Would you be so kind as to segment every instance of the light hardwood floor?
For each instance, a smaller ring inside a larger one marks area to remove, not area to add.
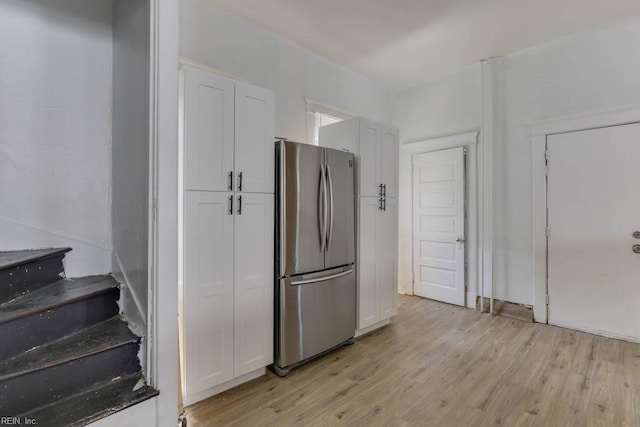
[[[355,344],[338,350],[295,370],[283,380],[272,373],[187,408],[189,426],[466,426],[640,426],[640,345],[550,326],[491,316],[466,309],[415,297],[401,296],[399,314],[389,326],[357,340]]]

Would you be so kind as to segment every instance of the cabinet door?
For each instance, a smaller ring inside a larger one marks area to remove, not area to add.
[[[273,362],[273,345],[274,265],[273,253],[274,241],[274,195],[266,194],[243,194],[236,194],[235,229],[235,312],[234,320],[235,376],[239,376],[268,365]]]
[[[397,254],[398,246],[398,206],[397,199],[391,198],[386,198],[384,204],[384,210],[377,212],[376,225],[376,288],[379,293],[380,307],[380,319],[385,319],[397,314],[397,270],[398,258]]]
[[[187,68],[184,71],[184,103],[183,107],[184,167],[185,189],[190,190],[223,191],[229,191],[229,181],[228,174],[233,171],[234,148],[234,81],[199,70]]]
[[[378,165],[377,164],[377,153],[380,135],[380,125],[361,118],[360,131],[360,146],[358,162],[359,186],[359,196],[369,196],[374,197],[379,195],[380,190],[378,186],[381,183],[377,174]]]
[[[185,395],[189,396],[230,380],[234,377],[233,348],[233,307],[233,248],[234,244],[233,235],[234,217],[229,212],[229,193],[199,192],[187,191],[185,195],[184,256],[184,299],[183,303],[184,327],[184,337]]]
[[[359,252],[357,268],[358,289],[358,329],[363,329],[376,323],[380,319],[379,312],[379,296],[376,289],[377,283],[376,277],[377,273],[376,264],[376,218],[378,214],[380,203],[377,197],[360,197],[359,214]]]
[[[394,128],[386,126],[382,126],[378,147],[378,181],[386,186],[386,197],[394,198],[398,196],[398,170],[399,158],[398,131]]]
[[[274,95],[271,91],[244,83],[236,83],[235,112],[235,190],[240,192],[240,183],[242,192],[265,193],[274,193],[275,146],[274,137]]]

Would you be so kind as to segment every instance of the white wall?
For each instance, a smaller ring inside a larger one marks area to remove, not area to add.
[[[67,272],[69,277],[111,271],[110,159],[111,123],[111,38],[112,0],[56,0],[5,0],[0,3],[0,178],[2,185],[0,197],[0,250],[69,246],[74,249],[67,257]]]
[[[234,74],[254,84],[274,91],[276,100],[276,135],[298,141],[306,142],[306,112],[305,97],[326,103],[361,116],[386,123],[390,120],[389,93],[383,89],[357,74],[332,64],[268,31],[254,25],[206,0],[181,0],[180,27],[180,56],[207,64],[225,72]]]
[[[148,289],[149,165],[149,8],[147,0],[115,0],[113,34],[113,98],[112,175],[112,217],[114,262],[113,266],[115,277],[126,284],[122,297],[122,309],[129,319],[144,326],[147,320]]]
[[[578,34],[505,57],[498,67],[500,84],[497,89],[498,123],[496,137],[495,238],[495,273],[498,294],[508,300],[529,304],[533,303],[532,233],[531,202],[532,198],[531,145],[528,124],[541,119],[640,105],[640,19],[615,26]]]
[[[400,144],[471,131],[479,130],[481,123],[481,98],[482,88],[481,69],[479,64],[464,69],[423,85],[406,89],[394,95],[392,105],[392,121],[400,130]],[[411,288],[412,274],[412,180],[410,164],[406,163],[401,155],[399,184],[399,288],[402,293]]]
[[[566,115],[621,108],[632,105],[640,105],[640,33],[640,20],[578,34],[506,56],[496,62],[496,105],[494,178],[495,182],[494,224],[495,232],[494,272],[496,283],[497,298],[524,304],[533,304],[531,189],[531,144],[528,125],[538,120]],[[395,94],[393,104],[393,121],[400,126],[401,140],[412,140],[480,128],[481,91],[480,68],[476,66],[445,77],[437,81]],[[403,221],[410,220],[410,207],[403,205],[401,196],[401,239]]]

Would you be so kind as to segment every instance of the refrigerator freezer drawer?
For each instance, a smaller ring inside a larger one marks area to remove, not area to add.
[[[356,325],[356,291],[354,265],[311,274],[290,277],[279,281],[279,325],[278,332],[279,338],[276,351],[276,364],[281,367],[286,367],[317,355],[336,346],[354,336]]]

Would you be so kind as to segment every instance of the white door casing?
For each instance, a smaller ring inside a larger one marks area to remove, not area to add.
[[[235,206],[234,285],[234,301],[235,305],[234,324],[234,341],[235,377],[243,375],[270,364],[273,360],[273,313],[274,281],[273,250],[274,196],[270,194],[237,193]]]
[[[640,255],[632,252],[632,245],[640,244],[640,240],[632,238],[632,233],[640,230],[640,198],[631,190],[640,178],[638,163],[640,156],[640,123],[547,136],[547,147],[549,155],[547,198],[549,235],[547,239],[548,263],[548,323],[618,338],[640,341],[640,288],[637,283],[640,276]]]
[[[185,320],[184,337],[185,397],[192,395],[232,379],[234,375],[233,351],[234,339],[233,335],[234,265],[234,217],[229,211],[231,193],[192,191],[186,191],[185,196],[185,263],[184,312]]]
[[[234,163],[234,83],[230,80],[201,70],[185,67],[184,72],[185,96],[184,103],[184,137],[186,142],[184,148],[185,164],[190,166],[184,170],[185,190],[229,191],[229,179],[228,174],[233,171]]]
[[[235,170],[234,191],[239,191],[242,183],[241,192],[266,193],[274,193],[275,159],[274,126],[275,120],[274,95],[272,91],[244,83],[235,83]]]
[[[413,218],[414,294],[428,298],[459,305],[465,305],[465,254],[464,241],[465,237],[464,204],[465,199],[464,188],[464,149],[461,147],[415,155],[413,157]]]

